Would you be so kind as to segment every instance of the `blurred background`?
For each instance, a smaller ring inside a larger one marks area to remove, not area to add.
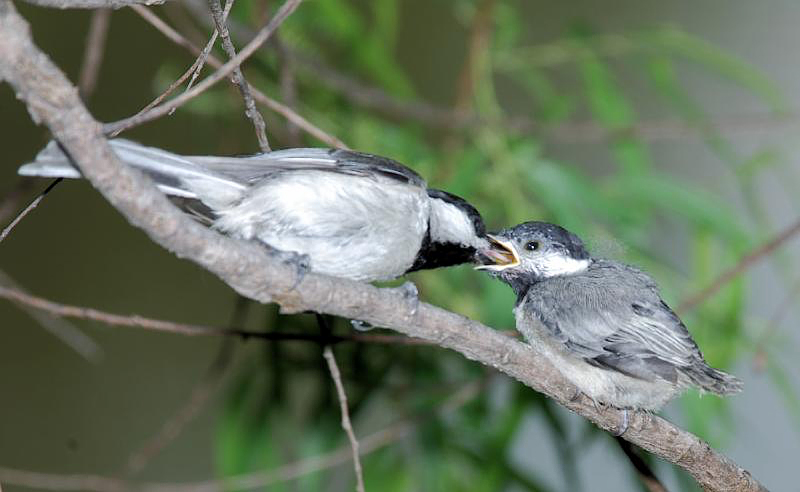
[[[278,36],[243,66],[249,82],[353,148],[392,157],[414,168],[433,186],[461,195],[477,206],[492,230],[530,219],[555,221],[583,236],[595,254],[639,264],[658,280],[670,305],[677,308],[712,365],[728,369],[745,380],[745,392],[727,400],[689,392],[662,413],[715,445],[773,490],[799,490],[794,473],[800,453],[800,417],[797,312],[800,247],[791,230],[800,215],[799,67],[793,54],[800,45],[800,4],[794,2],[690,1],[540,2],[489,0],[307,0],[280,28]],[[281,491],[352,491],[355,477],[332,383],[317,343],[188,337],[50,316],[2,299],[0,307],[0,486],[14,492],[9,469],[61,474],[101,475],[137,482],[192,483],[246,474],[259,489]],[[473,491],[633,491],[645,489],[612,437],[518,383],[449,351],[420,344],[345,342],[335,346],[362,451],[368,491],[454,490]],[[0,245],[0,282],[57,302],[187,323],[285,333],[320,333],[312,315],[282,316],[274,307],[245,303],[215,277],[159,248],[126,222],[86,182],[62,182]],[[170,40],[130,8],[106,14],[37,8],[18,2],[38,44],[78,84],[88,43],[105,47],[94,86],[84,81],[85,101],[99,121],[114,121],[138,112],[191,66],[196,56]],[[259,151],[236,87],[225,81],[168,116],[128,131],[123,136],[180,153],[237,155]],[[500,329],[513,329],[511,289],[465,267],[410,275],[423,299]],[[50,139],[46,130],[35,125],[8,85],[0,85],[0,133],[4,142],[0,184],[0,214],[4,227],[48,182],[20,179],[14,172]],[[204,1],[176,0],[149,10],[195,45],[204,46],[213,31]],[[237,1],[229,25],[236,45],[242,47],[280,5],[278,1]],[[260,105],[273,148],[326,145]],[[646,457],[669,490],[696,490],[692,479],[671,465]],[[347,320],[332,320],[333,333],[353,333]],[[102,491],[114,486],[92,481]]]

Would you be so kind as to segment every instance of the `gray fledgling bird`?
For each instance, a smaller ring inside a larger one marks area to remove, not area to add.
[[[737,378],[709,366],[684,324],[661,298],[656,283],[646,274],[635,268],[615,261],[592,258],[578,236],[556,225],[540,222],[528,222],[489,236],[493,247],[478,252],[482,266],[477,266],[509,284],[517,295],[515,314],[517,328],[535,349],[554,364],[579,390],[595,401],[624,409],[640,409],[654,412],[691,385],[720,396],[739,392],[743,385]]]
[[[110,140],[111,148],[123,162],[143,172],[154,180],[159,189],[194,217],[218,231],[239,239],[259,241],[279,250],[306,255],[311,271],[366,282],[393,279],[411,271],[472,262],[477,247],[487,247],[484,224],[477,210],[461,198],[440,190],[428,189],[425,182],[417,173],[397,162],[383,157],[345,150],[310,148],[280,150],[246,157],[183,156],[122,139]],[[19,174],[28,176],[80,178],[80,174],[55,142],[51,142],[33,161],[20,167]]]

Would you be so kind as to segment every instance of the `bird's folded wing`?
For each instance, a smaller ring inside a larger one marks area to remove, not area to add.
[[[295,148],[244,157],[188,156],[188,159],[209,169],[229,176],[240,181],[253,183],[282,172],[306,170],[337,173],[367,178],[387,178],[417,187],[426,188],[426,183],[417,173],[405,166],[391,159],[370,154],[338,149],[312,148]]]
[[[559,300],[535,295],[529,296],[527,300],[549,335],[562,344],[566,350],[594,365],[615,370],[639,379],[652,380],[659,378],[673,382],[677,380],[679,370],[689,367],[703,357],[685,326],[667,305],[653,292],[648,289],[639,291],[636,295],[628,295],[624,292],[608,292],[607,286],[605,294],[600,296],[600,289],[557,289]]]

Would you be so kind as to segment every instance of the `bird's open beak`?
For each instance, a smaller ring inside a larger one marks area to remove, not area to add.
[[[490,248],[480,249],[477,253],[477,261],[482,263],[474,268],[480,270],[500,271],[510,267],[516,266],[520,264],[519,256],[512,242],[500,237],[486,234],[490,244]]]

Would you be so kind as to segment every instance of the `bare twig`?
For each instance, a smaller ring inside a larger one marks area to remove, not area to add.
[[[202,51],[189,68],[163,92],[141,110],[133,116],[136,117],[147,112],[154,107],[160,104],[169,95],[187,80],[191,76],[186,90],[189,90],[200,73],[218,35],[218,33],[215,28],[211,37]],[[134,6],[133,9],[154,26],[167,26],[161,20],[147,8],[139,6]],[[228,0],[223,13],[223,17],[227,17],[233,0]],[[109,134],[112,137],[117,136],[123,129],[119,129]],[[178,107],[172,107],[168,114],[171,116]],[[165,34],[174,41],[176,40],[166,32]],[[176,41],[180,44],[182,41]]]
[[[341,379],[341,375],[333,352],[330,346],[326,346],[323,352],[324,359],[325,358],[335,386],[340,405],[341,417],[341,425],[347,435],[352,451],[353,462],[356,479],[356,492],[365,492],[361,463],[359,455],[359,443],[355,436],[350,419],[349,414],[347,398]]]
[[[422,302],[412,311],[401,292],[310,272],[301,277],[295,269],[262,247],[222,236],[192,221],[171,204],[145,177],[122,164],[109,146],[100,126],[88,112],[65,76],[31,40],[29,27],[8,0],[0,0],[0,77],[10,83],[35,120],[47,125],[53,135],[64,147],[82,173],[102,195],[134,225],[146,232],[152,240],[183,258],[189,259],[218,276],[237,292],[260,302],[276,302],[286,312],[314,311],[367,322],[374,326],[388,327],[409,336],[426,339],[507,374],[590,420],[604,430],[617,431],[623,421],[623,412],[613,407],[599,408],[587,397],[574,398],[577,389],[551,364],[528,346],[504,336],[477,322]],[[628,426],[623,438],[683,468],[707,491],[762,491],[767,490],[745,470],[692,434],[659,417],[646,412],[628,411]],[[236,56],[245,58],[246,48]]]
[[[770,317],[764,329],[755,342],[753,351],[754,355],[754,366],[756,370],[763,371],[766,365],[767,351],[767,345],[781,327],[781,323],[785,317],[797,304],[796,299],[800,292],[800,277],[798,277],[787,291],[784,298],[776,308],[774,312]]]
[[[22,177],[12,189],[4,196],[0,202],[0,222],[5,222],[5,220],[17,211],[20,202],[26,197],[28,193],[33,187],[34,182],[38,180],[28,177]]]
[[[190,90],[199,76],[203,68],[219,34],[219,29],[215,27],[209,40],[197,58],[194,65],[194,71],[188,84],[186,90]],[[233,5],[233,0],[226,0],[225,6],[222,12],[222,20],[226,22],[230,11]]]
[[[299,70],[312,74],[314,78],[357,106],[377,111],[401,119],[414,121],[430,127],[449,129],[471,128],[492,124],[506,128],[511,132],[533,133],[559,143],[572,144],[593,144],[611,139],[620,130],[611,130],[592,121],[565,122],[555,126],[543,125],[524,115],[515,115],[499,121],[491,121],[472,112],[463,112],[419,100],[404,100],[326,64],[320,59],[286,46],[286,56],[294,62]],[[623,131],[645,141],[673,140],[700,137],[706,132],[711,131],[731,136],[746,136],[768,134],[778,131],[793,131],[800,127],[800,113],[794,111],[778,114],[746,114],[714,118],[702,123],[673,119],[640,121]],[[549,66],[575,60],[576,56],[568,43],[557,42],[538,47],[540,54],[538,66]],[[618,56],[619,35],[599,35],[591,43],[603,56]],[[202,0],[191,0],[183,3],[197,21],[208,23],[208,15]],[[239,40],[250,39],[254,33],[248,26],[229,20],[230,32]],[[631,49],[641,45],[626,41]],[[519,59],[519,54],[509,55]],[[672,32],[667,27],[666,34]]]
[[[129,492],[220,492],[234,490],[252,490],[295,479],[316,472],[342,465],[351,459],[351,450],[348,444],[323,455],[292,462],[274,469],[209,481],[179,483],[131,482],[105,476],[81,474],[64,475],[29,471],[0,467],[0,480],[7,484],[52,491]],[[382,448],[406,436],[413,426],[410,422],[403,421],[369,435],[361,439],[361,453],[367,454]]]
[[[241,94],[245,104],[245,114],[252,122],[255,128],[260,148],[262,152],[267,152],[271,151],[266,134],[266,126],[263,117],[256,107],[249,85],[246,80],[240,65],[231,72],[231,80],[238,88]],[[236,50],[229,33],[221,5],[219,0],[208,0],[209,7],[222,43],[223,49],[232,60],[236,55]],[[232,0],[228,0],[228,3],[232,5]]]
[[[297,87],[293,60],[287,54],[287,48],[278,35],[273,38],[274,44],[278,47],[278,51],[280,64],[280,85],[281,95],[286,104],[290,107],[297,107]],[[300,129],[294,124],[289,121],[286,127],[287,135],[287,140],[290,146],[295,147],[300,146]]]
[[[22,219],[38,206],[38,205],[44,198],[63,178],[57,178],[49,185],[24,209],[13,219],[11,223],[0,232],[0,242],[2,242],[10,233]]]
[[[104,52],[111,14],[111,9],[99,9],[93,12],[87,37],[85,52],[78,85],[81,94],[84,100],[88,100],[95,88]]]
[[[233,348],[228,338],[220,344],[217,355],[200,381],[194,386],[188,399],[176,412],[167,419],[156,433],[148,439],[141,447],[130,454],[126,466],[126,473],[130,476],[137,474],[146,466],[148,462],[171,442],[175,440],[188,423],[192,421],[204,408],[212,396],[216,394],[224,385],[225,376],[230,373],[229,368],[233,355]],[[237,300],[229,326],[233,328],[244,325],[246,312],[250,300],[238,295]]]
[[[103,354],[102,348],[90,337],[77,327],[60,317],[23,303],[17,305],[47,331],[84,358],[92,362],[97,362],[102,358]],[[20,292],[26,293],[10,275],[0,269],[0,286],[6,286]]]
[[[277,113],[283,116],[289,121],[319,140],[333,147],[340,148],[348,148],[342,141],[319,128],[287,106],[267,96],[252,85],[250,88],[255,99]],[[202,53],[201,49],[165,23],[146,8],[133,6],[132,9],[139,14],[149,23],[172,41],[198,56]],[[210,65],[220,69],[222,63],[210,54],[207,61]]]
[[[43,473],[0,467],[0,480],[14,485],[53,491],[74,491],[85,490],[93,492],[219,492],[231,490],[248,490],[266,487],[345,464],[352,459],[352,447],[348,444],[328,453],[286,464],[275,469],[250,473],[231,477],[225,479],[178,483],[139,483],[101,476],[80,474],[70,475]],[[430,418],[430,412],[399,421],[360,439],[360,454],[367,455],[403,438],[413,430],[416,421]],[[478,394],[481,384],[476,380],[462,387],[443,401],[440,407],[440,413],[451,413],[470,401]]]
[[[687,311],[692,309],[712,296],[735,278],[751,267],[761,259],[769,255],[790,239],[800,233],[800,218],[797,221],[782,231],[765,243],[744,256],[732,267],[719,275],[706,287],[688,297],[678,306],[677,311],[682,312]]]
[[[255,52],[296,8],[302,0],[286,0],[273,17],[244,48],[216,71],[191,89],[176,97],[168,102],[160,104],[146,112],[112,123],[104,125],[105,133],[119,132],[163,116],[170,112],[171,108],[180,106],[202,93],[213,85],[229,75],[240,66],[240,64]]]
[[[649,492],[669,492],[655,474],[651,467],[635,451],[632,444],[620,437],[615,437],[615,440],[634,469],[642,482]]]
[[[210,398],[218,393],[224,385],[230,358],[225,343],[221,348],[221,355],[214,361],[204,377],[194,386],[187,401],[171,416],[165,421],[156,434],[151,437],[138,449],[129,456],[125,471],[130,475],[140,472],[154,456],[171,442],[175,440],[188,423],[196,417],[206,405]]]
[[[62,304],[29,294],[19,289],[0,285],[0,297],[58,316],[90,320],[113,326],[135,327],[155,331],[192,336],[231,336],[247,339],[258,339],[268,341],[294,341],[338,343],[346,341],[364,343],[412,345],[431,345],[430,341],[395,335],[371,334],[357,334],[331,335],[323,340],[319,335],[311,333],[265,332],[249,331],[236,328],[227,328],[174,322],[144,317],[137,315],[120,315],[91,308]],[[508,330],[502,333],[512,337],[516,336],[516,330]]]
[[[114,9],[136,5],[146,5],[150,6],[163,4],[166,0],[25,0],[26,2],[37,6],[64,9],[91,9],[110,8]]]

